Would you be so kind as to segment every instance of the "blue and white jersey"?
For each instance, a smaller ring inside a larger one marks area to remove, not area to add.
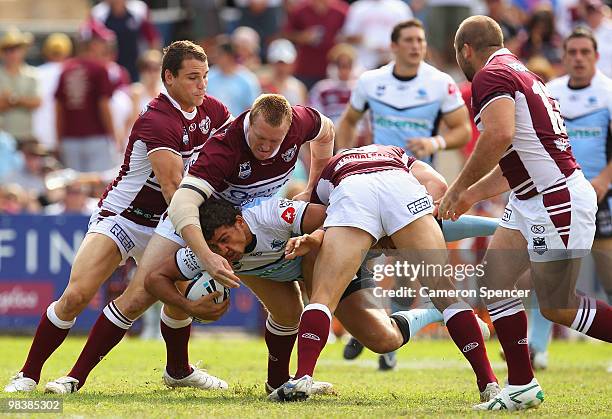
[[[233,270],[239,275],[251,275],[278,281],[292,281],[301,278],[301,257],[294,260],[285,260],[284,255],[286,243],[291,237],[303,234],[302,229],[302,221],[308,202],[283,199],[275,197],[263,200],[258,200],[242,208],[242,214],[253,235],[253,241],[247,248],[243,257],[238,261],[233,263]],[[192,279],[202,272],[202,264],[188,246],[178,250],[176,254],[176,262],[180,272],[186,279]]]
[[[552,94],[559,103],[566,126],[573,154],[581,167],[587,179],[591,180],[599,174],[607,164],[611,156],[612,150],[612,140],[610,126],[612,111],[612,80],[598,70],[591,82],[587,87],[576,89],[570,88],[568,84],[569,80],[569,75],[560,77],[549,82],[547,86]]]
[[[403,80],[393,74],[394,62],[380,68],[363,73],[359,78],[351,96],[350,103],[354,109],[362,112],[370,109],[373,129],[373,142],[377,144],[398,146],[406,149],[407,140],[414,137],[430,137],[437,132],[437,126],[441,115],[456,110],[465,104],[454,80],[447,74],[424,62],[420,64],[416,77]]]

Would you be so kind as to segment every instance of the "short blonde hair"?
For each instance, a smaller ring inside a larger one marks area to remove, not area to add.
[[[281,125],[286,121],[290,124],[292,120],[292,109],[290,104],[284,96],[276,94],[261,94],[254,102],[251,108],[249,116],[249,121],[252,125],[257,116],[260,115],[263,117],[265,122],[272,126],[277,127]]]

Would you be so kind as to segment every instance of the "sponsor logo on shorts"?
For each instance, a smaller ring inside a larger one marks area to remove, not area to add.
[[[535,234],[540,234],[544,233],[545,229],[545,227],[541,225],[534,225],[532,226],[531,227],[531,231]]]
[[[128,252],[135,247],[135,243],[133,241],[128,235],[118,224],[114,224],[110,231],[113,235],[119,239],[119,241],[126,251]]]
[[[502,218],[502,221],[507,222],[509,222],[511,217],[512,211],[511,209],[507,208],[505,208],[504,211]]]
[[[548,250],[546,242],[544,237],[533,237],[533,250],[537,253],[541,255],[547,251]]]
[[[287,207],[281,216],[282,219],[289,224],[291,224],[295,221],[296,213],[295,208],[293,207]]]
[[[310,333],[305,333],[301,335],[302,338],[309,339],[317,341],[319,341],[321,340],[320,337],[314,334]]]
[[[464,347],[462,350],[463,353],[466,353],[478,347],[479,346],[478,342],[472,342],[468,344],[464,346]]]
[[[432,207],[432,204],[429,198],[429,197],[426,196],[410,203],[407,206],[410,212],[414,215],[415,215],[419,213]]]
[[[527,345],[528,343],[528,342],[527,338],[524,338],[520,339],[517,343],[520,345]]]
[[[251,175],[252,171],[250,163],[250,161],[248,161],[239,164],[239,171],[238,176],[240,179],[244,179],[249,177]]]

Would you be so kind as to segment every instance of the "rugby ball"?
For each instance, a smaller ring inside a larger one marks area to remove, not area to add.
[[[184,296],[188,299],[194,301],[199,299],[216,291],[221,292],[221,296],[215,298],[214,301],[219,304],[230,298],[230,289],[226,287],[214,279],[213,279],[211,275],[204,271],[193,278],[185,290]],[[203,323],[211,323],[211,321],[199,319],[194,317],[194,320]]]

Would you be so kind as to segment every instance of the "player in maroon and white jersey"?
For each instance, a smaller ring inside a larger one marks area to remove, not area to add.
[[[433,200],[424,185],[426,179],[441,179],[440,175],[426,164],[406,155],[402,148],[394,146],[372,145],[345,151],[331,159],[323,171],[312,195],[311,202],[327,204],[327,216],[324,223],[325,233],[314,267],[310,300],[302,313],[298,334],[298,368],[294,377],[270,395],[271,399],[281,401],[303,400],[311,394],[313,381],[312,377],[318,357],[326,342],[329,331],[332,313],[336,310],[342,294],[363,262],[365,252],[383,237],[388,236],[397,249],[405,249],[427,264],[443,266],[447,261],[446,246],[442,232],[432,214],[434,210]],[[482,334],[475,315],[470,306],[449,292],[444,296],[431,297],[432,302],[442,313],[450,335],[474,369],[483,401],[491,398],[500,390],[488,360]],[[442,272],[434,272],[431,276],[421,275],[418,282],[432,290],[455,290],[451,278]],[[398,323],[407,323],[406,313],[401,311],[390,315]],[[404,343],[408,341],[410,334],[404,334]]]
[[[575,286],[581,259],[590,249],[594,239],[597,202],[595,192],[574,160],[558,103],[551,96],[539,77],[527,70],[523,64],[503,46],[503,36],[499,25],[490,17],[474,16],[465,20],[458,29],[455,39],[457,60],[468,80],[472,81],[472,99],[476,122],[481,134],[474,151],[458,178],[448,190],[439,207],[440,217],[455,219],[477,202],[511,189],[510,199],[501,222],[489,246],[485,260],[485,276],[482,286],[503,291],[512,291],[518,277],[530,264],[541,312],[548,319],[607,342],[612,342],[612,308],[606,304],[589,297],[575,295]],[[492,401],[474,407],[483,410],[516,410],[534,407],[543,402],[543,391],[533,375],[527,344],[527,321],[522,301],[504,292],[501,297],[485,300],[503,348],[508,366],[508,386]],[[517,250],[529,250],[517,256]]]
[[[162,71],[165,92],[152,101],[134,125],[119,175],[108,187],[90,220],[88,232],[75,258],[68,285],[60,299],[52,303],[42,317],[24,366],[4,391],[32,391],[38,382],[43,364],[65,339],[77,316],[93,298],[100,286],[122,262],[131,256],[140,263],[145,248],[160,217],[178,186],[190,159],[194,159],[210,135],[230,121],[231,116],[223,104],[206,94],[208,67],[206,54],[202,48],[188,41],[172,43],[164,52]],[[46,391],[58,393],[70,393],[82,386],[88,373],[123,336],[132,323],[140,314],[112,301],[105,309],[94,326],[86,346],[77,363],[68,375],[47,384]],[[193,373],[218,383],[218,379],[200,371]],[[129,288],[134,288],[140,277],[138,273]],[[170,341],[174,332],[170,330]]]
[[[169,206],[169,216],[177,232],[181,235],[203,264],[208,273],[228,287],[237,287],[239,281],[226,260],[209,249],[201,233],[199,226],[198,208],[204,200],[211,196],[223,198],[237,205],[256,198],[271,197],[288,181],[294,169],[301,146],[309,141],[311,150],[311,164],[309,178],[306,190],[294,198],[298,200],[308,199],[321,172],[332,154],[334,136],[333,123],[314,109],[301,106],[290,106],[287,100],[279,95],[267,94],[259,97],[250,109],[236,118],[224,133],[214,136],[205,145],[197,161],[190,167],[188,175],[184,178]]]

